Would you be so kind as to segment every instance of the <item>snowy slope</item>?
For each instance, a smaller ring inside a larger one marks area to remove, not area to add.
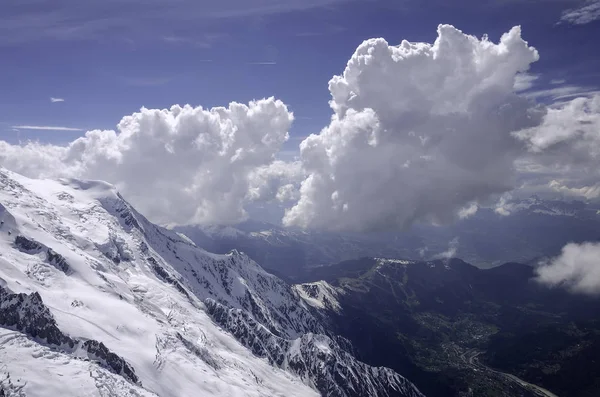
[[[246,256],[236,251],[226,255],[215,255],[198,248],[186,237],[152,224],[134,210],[111,185],[99,181],[31,180],[0,168],[0,364],[0,386],[16,395],[39,396],[56,395],[56,387],[65,386],[61,395],[256,396],[312,396],[320,393],[334,396],[369,395],[378,396],[419,396],[414,386],[393,371],[369,367],[359,362],[342,348],[345,342],[319,334],[327,332],[309,301],[298,291],[264,270]],[[283,359],[275,358],[275,352],[280,352]],[[366,381],[368,388],[356,385]]]
[[[0,177],[0,220],[4,221],[0,230],[0,284],[9,291],[27,293],[38,292],[56,320],[60,330],[71,337],[100,340],[111,350],[131,363],[146,393],[164,396],[220,395],[225,396],[317,395],[318,394],[284,371],[278,370],[253,355],[230,336],[219,329],[207,315],[200,300],[191,295],[187,297],[155,274],[144,257],[153,254],[160,263],[164,260],[151,247],[151,241],[162,239],[150,229],[148,241],[133,231],[136,220],[123,210],[125,204],[111,186],[98,182],[83,183],[71,181],[32,181],[2,170]],[[67,353],[52,350],[23,337],[2,329],[0,356],[3,372],[26,379],[25,392],[27,396],[56,395],[48,385],[66,384],[73,387],[68,394],[66,389],[61,395],[135,395],[132,390],[141,389],[125,379]],[[45,252],[29,253],[15,246],[15,236],[23,236],[53,250],[65,258],[71,270],[70,275],[49,264]],[[212,256],[195,248],[201,260],[228,261],[229,256]],[[94,377],[103,376],[104,388],[118,390],[117,394],[103,394]],[[116,253],[121,257],[119,261],[108,258]],[[146,255],[141,251],[144,246],[149,251]],[[60,366],[63,370],[53,371]]]

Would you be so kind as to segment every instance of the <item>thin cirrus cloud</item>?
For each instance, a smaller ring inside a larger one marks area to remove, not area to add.
[[[11,128],[19,130],[36,130],[59,131],[83,131],[83,129],[79,128],[68,127],[60,126],[46,126],[26,125],[16,125],[11,127]]]
[[[559,22],[564,23],[568,23],[576,25],[582,25],[590,23],[600,19],[600,0],[588,0],[580,7],[567,10],[563,13]]]
[[[271,15],[323,7],[350,0],[265,0],[258,2],[238,0],[224,0],[217,2],[212,2],[189,0],[179,0],[176,8],[170,3],[158,0],[134,0],[125,2],[116,0],[90,0],[83,4],[77,0],[36,0],[36,7],[24,7],[18,2],[10,2],[4,7],[0,20],[0,45],[15,45],[25,42],[43,40],[90,40],[115,38],[121,40],[125,37],[139,37],[139,32],[151,30],[158,41],[166,37],[175,43],[192,43],[211,46],[212,38],[207,41],[205,36],[198,40],[172,35],[173,25],[189,32],[191,38],[202,34],[201,21]]]
[[[65,101],[65,99],[56,97],[50,97],[50,102],[54,103],[63,102]]]
[[[274,61],[259,61],[257,62],[248,62],[249,65],[275,65],[278,63]]]

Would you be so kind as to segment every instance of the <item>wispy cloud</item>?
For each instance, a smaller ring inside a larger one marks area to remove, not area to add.
[[[148,78],[142,77],[124,77],[123,80],[126,84],[131,86],[146,87],[159,86],[167,84],[173,80],[173,77],[155,77],[157,78],[149,77]]]
[[[120,40],[124,37],[135,40],[139,38],[160,40],[165,37],[172,42],[201,44],[210,46],[213,32],[206,32],[205,28],[210,20],[255,17],[259,17],[323,7],[350,0],[264,0],[258,1],[236,0],[226,0],[218,2],[211,2],[191,0],[178,0],[175,8],[171,3],[160,0],[134,0],[122,1],[116,0],[94,1],[66,0],[34,0],[35,6],[25,7],[19,2],[9,2],[3,6],[0,18],[0,45],[17,45],[24,42],[43,40],[99,40],[103,41]],[[184,34],[175,34],[172,29],[175,25]],[[152,32],[152,37],[140,32]]]
[[[50,98],[50,102],[55,103],[60,102],[64,102],[65,100],[63,98],[51,97]]]
[[[249,65],[275,65],[278,63],[274,61],[260,61],[258,62],[248,62]]]
[[[517,91],[524,91],[529,89],[533,87],[535,81],[538,80],[539,76],[526,73],[521,73],[516,75],[514,84],[513,88]]]
[[[347,29],[338,25],[327,25],[324,29],[315,31],[303,31],[295,33],[294,36],[299,37],[316,37],[326,35],[337,34],[345,31]]]
[[[161,38],[165,43],[173,45],[180,45],[187,46],[195,48],[201,48],[206,49],[210,48],[219,40],[227,36],[227,35],[219,33],[205,33],[198,37],[194,36],[166,35]]]
[[[310,37],[321,36],[325,34],[324,32],[313,32],[307,31],[305,32],[299,32],[294,35],[297,37]]]
[[[591,87],[585,87],[574,85],[565,85],[559,86],[557,84],[553,84],[557,86],[552,88],[528,91],[522,94],[524,96],[531,99],[541,100],[542,99],[549,99],[553,101],[582,96],[590,96],[595,94],[598,92],[597,88]]]
[[[38,130],[59,131],[83,131],[83,129],[77,128],[58,126],[44,126],[24,125],[16,125],[11,127],[14,129],[19,130]]]
[[[432,259],[450,259],[456,256],[457,251],[459,247],[459,239],[460,238],[456,237],[455,238],[451,240],[448,244],[448,249],[445,251],[437,254],[432,257]]]
[[[580,7],[567,10],[563,13],[559,22],[569,23],[577,25],[581,25],[589,23],[594,21],[600,19],[600,0],[588,0]]]

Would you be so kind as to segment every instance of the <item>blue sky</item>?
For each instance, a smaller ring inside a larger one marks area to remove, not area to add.
[[[522,25],[524,38],[539,50],[541,57],[530,72],[539,76],[530,91],[551,90],[543,100],[550,100],[560,88],[569,92],[596,90],[600,83],[600,52],[596,46],[600,33],[600,19],[582,23],[559,22],[566,11],[598,3],[573,0],[491,0],[450,2],[438,0],[365,0],[361,1],[329,0],[231,0],[215,2],[182,0],[168,2],[131,0],[80,1],[70,0],[7,0],[0,19],[0,139],[13,143],[29,139],[65,144],[89,129],[113,129],[122,117],[143,107],[162,108],[177,103],[209,107],[273,96],[283,100],[294,112],[296,117],[286,149],[293,150],[301,137],[320,130],[330,118],[328,82],[333,75],[341,73],[353,51],[364,39],[381,36],[393,45],[403,40],[433,42],[438,23],[449,23],[470,34],[480,36],[487,33],[494,42],[514,25]],[[17,129],[13,126],[58,126],[82,130],[73,131]],[[65,100],[52,103],[51,97]]]

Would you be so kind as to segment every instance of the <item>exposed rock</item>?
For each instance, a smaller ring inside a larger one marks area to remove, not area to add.
[[[33,240],[32,240],[20,235],[15,237],[15,246],[21,251],[25,253],[31,254],[35,254],[40,252],[44,248],[41,244]]]
[[[19,234],[15,239],[15,247],[26,254],[35,255],[44,252],[46,261],[51,265],[60,270],[66,274],[71,274],[71,268],[65,258],[50,248],[32,239],[27,238]]]
[[[293,373],[314,386],[323,396],[336,397],[356,397],[369,396],[392,397],[423,397],[412,383],[389,368],[369,366],[357,360],[334,340],[327,336],[309,333],[293,340],[284,339],[272,333],[244,311],[239,309],[229,308],[211,299],[205,301],[209,313],[216,322],[233,335],[256,355],[266,358],[271,364]]]
[[[133,367],[122,358],[111,352],[103,343],[93,340],[82,341],[64,334],[58,327],[56,321],[48,308],[43,302],[38,292],[28,294],[20,293],[14,295],[0,285],[0,325],[14,329],[23,333],[46,345],[63,350],[71,354],[78,355],[80,350],[84,351],[89,359],[97,360],[100,364],[134,383],[140,383]]]

